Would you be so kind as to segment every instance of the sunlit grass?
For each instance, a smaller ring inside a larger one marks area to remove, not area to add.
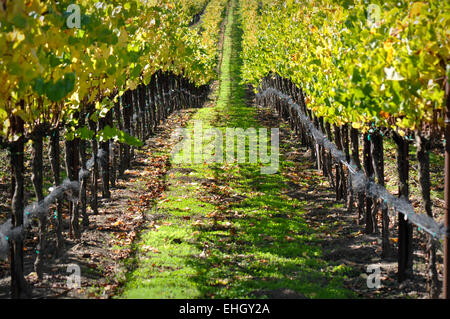
[[[177,164],[172,166],[192,169],[189,174],[176,172],[168,176],[171,185],[166,194],[147,215],[151,216],[157,214],[161,217],[152,222],[136,245],[136,252],[133,262],[134,270],[129,273],[122,298],[264,298],[264,291],[280,289],[290,289],[308,298],[335,298],[354,297],[353,293],[343,287],[343,280],[350,269],[344,266],[333,265],[322,259],[322,252],[317,243],[315,232],[303,218],[305,202],[281,195],[289,179],[280,172],[270,175],[261,174],[261,163],[247,163]],[[256,110],[245,103],[245,90],[239,83],[241,62],[239,57],[241,32],[238,22],[238,11],[235,7],[228,15],[228,25],[226,29],[218,99],[216,107],[200,109],[194,116],[188,127],[192,128],[194,121],[202,121],[203,127],[258,127],[259,123],[255,120]],[[293,166],[291,162],[280,157],[280,170]],[[241,196],[238,200],[224,203],[223,198],[232,200],[236,196]],[[264,137],[259,143],[266,143]]]

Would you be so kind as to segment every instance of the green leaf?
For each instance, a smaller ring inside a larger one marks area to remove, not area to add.
[[[65,74],[62,79],[59,80],[54,83],[50,82],[45,83],[44,92],[48,99],[54,102],[60,101],[66,96],[74,89],[75,83],[76,78],[75,73],[70,72]],[[38,80],[38,84],[37,89],[41,89],[40,85]]]
[[[356,66],[353,70],[352,77],[352,83],[356,83],[355,84],[360,82],[362,78],[360,75],[360,73],[357,67]]]
[[[137,138],[127,133],[123,132],[120,133],[123,133],[122,137],[122,141],[131,146],[141,147],[144,143]]]
[[[50,53],[49,56],[49,62],[51,67],[54,68],[58,66],[63,63],[63,59],[59,57],[52,53]]]
[[[63,81],[65,87],[65,91],[66,95],[71,92],[72,92],[75,86],[76,77],[75,73],[71,72],[70,73],[66,73],[64,76]]]
[[[107,74],[111,76],[115,74],[117,70],[115,66],[113,66],[107,69]]]
[[[27,25],[27,21],[22,15],[18,14],[14,16],[12,21],[13,25],[14,25],[19,28],[25,28]]]
[[[48,82],[46,83],[45,88],[45,94],[49,100],[55,102],[59,101],[63,99],[65,95],[65,86],[63,81],[59,79],[56,83]]]
[[[137,138],[133,136],[114,127],[113,128],[108,125],[107,124],[104,128],[97,133],[97,138],[100,142],[104,142],[113,139],[121,143],[125,143],[131,146],[141,147],[144,143]]]
[[[32,86],[33,90],[39,95],[43,95],[45,91],[45,83],[44,81],[40,76],[33,81]]]
[[[77,129],[75,133],[77,137],[78,137],[84,140],[88,140],[92,139],[95,133],[95,132],[89,129],[87,125],[86,125],[82,127]]]
[[[68,132],[67,132],[65,136],[65,139],[68,141],[72,141],[75,137],[75,133],[72,131]]]

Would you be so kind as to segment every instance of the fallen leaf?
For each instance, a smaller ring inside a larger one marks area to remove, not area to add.
[[[272,236],[268,235],[263,235],[263,239],[269,241],[274,241],[274,238]]]
[[[287,235],[286,237],[285,235],[285,239],[288,241],[295,241],[295,238],[292,237]]]
[[[225,286],[229,284],[232,281],[229,279],[220,279],[216,280],[216,285],[221,285]]]
[[[112,226],[119,226],[124,225],[123,221],[122,220],[118,220],[118,221],[112,224]]]
[[[145,245],[141,248],[146,252],[148,252],[149,251],[155,253],[160,253],[159,249],[156,248],[149,245]]]

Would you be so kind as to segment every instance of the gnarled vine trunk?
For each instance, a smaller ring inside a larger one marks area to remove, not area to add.
[[[400,283],[412,275],[413,271],[412,239],[413,231],[412,225],[405,219],[404,214],[400,213],[398,215],[398,279]],[[409,145],[407,141],[397,133],[393,132],[393,139],[397,146],[397,169],[399,177],[399,196],[403,196],[405,199],[409,199],[409,186],[408,182],[409,174]]]
[[[53,187],[56,187],[60,185],[60,146],[59,142],[60,136],[59,129],[55,127],[52,131],[50,135],[49,150],[49,156],[53,179]],[[56,209],[54,215],[53,215],[56,220],[56,256],[61,256],[63,252],[64,248],[64,239],[62,233],[63,229],[62,212],[62,203],[60,199],[56,199]]]
[[[10,145],[10,154],[12,174],[14,179],[13,188],[13,194],[11,204],[12,209],[11,214],[11,222],[13,228],[19,227],[23,227],[24,217],[23,219],[24,209],[24,145],[25,143],[23,135],[24,131],[24,121],[18,116],[13,116],[11,119],[11,123],[12,133],[17,135],[20,137]],[[13,299],[25,298],[29,296],[30,292],[29,287],[24,277],[23,252],[23,238],[17,235],[15,239],[10,239],[10,256],[11,278],[11,295]],[[23,101],[20,102],[22,109],[23,107]]]
[[[42,175],[43,167],[43,135],[39,132],[35,132],[32,141],[32,174],[31,178],[36,198],[39,204],[44,198],[42,187],[43,179]],[[47,217],[47,215],[40,213],[38,219],[38,244],[36,250],[37,255],[35,260],[34,267],[36,273],[39,279],[42,279],[43,275],[43,262],[45,258],[46,248]]]
[[[429,154],[431,147],[430,141],[422,135],[420,131],[416,131],[416,142],[417,148],[416,152],[419,166],[419,185],[423,202],[424,210],[428,216],[433,217],[431,196],[430,195],[431,182],[430,177],[430,161]],[[427,269],[427,291],[429,294],[430,298],[438,298],[440,293],[440,287],[437,268],[436,244],[431,235],[427,235],[426,249]]]
[[[65,154],[66,170],[68,178],[72,181],[78,181],[79,176],[78,172],[80,168],[79,157],[79,138],[73,138],[75,139],[65,141]],[[69,225],[69,236],[76,239],[81,239],[81,233],[79,223],[79,206],[78,202],[74,197],[74,201],[71,201],[69,205],[70,220]]]
[[[385,185],[384,176],[384,158],[383,139],[379,131],[375,131],[371,136],[371,149],[373,164],[374,169],[378,184],[383,186]],[[389,240],[389,223],[388,208],[382,203],[380,203],[376,206],[381,207],[382,231],[382,257],[389,257],[392,253],[392,247]]]

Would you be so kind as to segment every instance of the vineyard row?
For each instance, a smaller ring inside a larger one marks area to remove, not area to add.
[[[81,236],[82,226],[87,227],[89,222],[87,211],[88,204],[94,215],[98,213],[98,189],[104,199],[111,196],[110,189],[131,165],[134,149],[142,144],[172,112],[180,109],[201,106],[209,91],[209,83],[215,78],[218,59],[218,38],[227,0],[195,1],[185,0],[150,3],[133,0],[102,3],[88,0],[80,4],[80,22],[78,28],[69,28],[66,23],[70,1],[3,1],[0,5],[0,146],[8,150],[11,173],[11,212],[9,220],[0,226],[0,255],[9,257],[11,277],[11,298],[29,297],[31,291],[24,277],[24,238],[32,220],[38,220],[38,241],[34,266],[38,278],[42,278],[45,259],[49,252],[59,256],[64,252],[63,223],[64,207],[69,206],[69,236],[78,240]],[[27,206],[24,196],[25,151],[31,147],[31,181],[37,201]],[[47,142],[53,187],[45,197],[43,188],[43,156]],[[52,237],[55,243],[53,251],[49,251]],[[54,224],[54,232],[49,232],[49,222]],[[65,172],[67,179],[61,180]],[[64,150],[60,149],[63,140]]]
[[[314,161],[336,191],[336,200],[345,202],[348,213],[357,208],[357,223],[365,225],[364,233],[371,234],[377,232],[377,216],[381,210],[382,257],[392,256],[394,248],[390,242],[389,207],[398,217],[398,277],[399,283],[413,275],[413,223],[420,230],[426,231],[429,235],[427,240],[428,268],[428,287],[434,298],[438,295],[438,274],[436,268],[436,251],[440,246],[440,241],[449,235],[447,228],[434,220],[432,214],[417,214],[409,201],[409,155],[409,143],[404,139],[390,132],[397,146],[397,172],[399,176],[399,197],[397,198],[385,189],[383,138],[387,136],[379,131],[373,131],[362,134],[357,130],[346,125],[333,127],[308,109],[305,102],[306,98],[303,90],[290,81],[276,74],[271,74],[264,78],[258,87],[257,104],[274,108],[280,116],[289,122],[291,127],[299,137],[303,145],[309,147]],[[430,181],[428,161],[419,161],[419,178],[423,199],[430,206]],[[418,147],[417,154],[419,160],[429,155],[424,153],[423,148]],[[359,144],[362,136],[362,162]]]

